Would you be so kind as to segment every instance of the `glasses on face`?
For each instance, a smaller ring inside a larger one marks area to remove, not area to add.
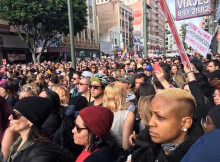
[[[102,86],[93,85],[89,85],[89,88],[92,89],[92,88],[97,89]]]
[[[83,127],[85,128],[81,128],[76,125],[75,126],[77,133],[80,133],[82,130],[87,129],[89,128]]]
[[[79,83],[80,86],[86,85],[90,85],[88,84]]]
[[[31,91],[31,88],[29,87],[21,87],[20,93],[21,92],[27,92]]]
[[[210,121],[207,115],[205,119],[203,117],[201,120],[201,125],[204,127],[206,127],[205,124],[207,125],[211,125]]]
[[[19,117],[23,116],[19,113],[15,111],[12,111],[12,116],[14,120],[17,120],[21,118]]]

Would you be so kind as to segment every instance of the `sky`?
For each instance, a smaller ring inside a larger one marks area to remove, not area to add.
[[[181,23],[181,24],[185,22],[187,23],[191,22],[197,26],[199,26],[200,22],[202,21],[202,17],[198,17],[200,18],[193,18],[180,21],[176,21],[176,23]],[[171,10],[171,12],[174,16],[175,18],[175,0],[166,0],[170,10]]]

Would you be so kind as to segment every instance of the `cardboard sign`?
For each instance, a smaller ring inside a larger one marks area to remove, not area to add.
[[[191,23],[189,23],[189,25],[185,40],[185,43],[192,47],[193,49],[198,51],[199,53],[205,57],[207,54],[209,49],[210,43],[211,45],[212,36],[208,33],[202,29]]]
[[[212,14],[211,13],[211,0],[175,0],[176,16],[176,20],[182,20],[192,18],[199,17]]]

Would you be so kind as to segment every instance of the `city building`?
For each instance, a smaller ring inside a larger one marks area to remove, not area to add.
[[[100,42],[102,42],[108,38],[104,38],[110,36],[108,40],[108,42],[110,42],[112,47],[112,51],[109,53],[112,53],[120,55],[125,46],[126,47],[128,52],[131,53],[133,52],[133,22],[132,24],[133,18],[132,13],[132,9],[120,1],[102,0],[96,0],[97,8],[97,13],[99,20],[99,24]],[[103,50],[102,48],[101,51]]]
[[[178,50],[177,47],[175,40],[171,31],[168,23],[166,21],[165,26],[165,32],[166,30],[165,35],[165,45],[166,53],[170,53],[175,52]]]
[[[1,65],[2,61],[3,58],[7,60],[7,64],[11,62],[25,62],[27,58],[31,59],[31,55],[29,50],[25,43],[20,38],[15,32],[15,31],[7,22],[0,20],[0,63]]]
[[[165,34],[164,36],[165,30],[165,21],[166,21],[158,0],[146,0],[147,4],[147,37],[148,53],[156,53],[158,54],[163,52],[164,46],[165,41],[164,40]],[[144,49],[143,28],[143,5],[142,0],[125,0],[124,4],[127,4],[132,8],[133,12],[134,19],[133,23],[134,31],[133,30],[134,36],[134,50],[138,53],[142,53]]]
[[[88,59],[89,58],[100,58],[99,41],[98,21],[96,13],[96,1],[94,0],[88,0],[86,1],[87,7],[87,15],[88,24],[86,28],[82,31],[78,33],[77,34],[74,38],[74,42],[76,57],[77,59],[82,58]],[[68,36],[62,38],[59,44],[59,47],[49,47],[47,51],[50,53],[58,53],[63,56],[66,57],[70,57],[70,37]]]

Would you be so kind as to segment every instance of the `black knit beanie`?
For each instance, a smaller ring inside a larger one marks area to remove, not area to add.
[[[220,129],[220,105],[215,106],[214,108],[210,110],[209,114],[216,128]]]
[[[49,99],[36,96],[30,96],[32,97],[27,97],[20,100],[15,104],[14,109],[15,109],[21,113],[21,114],[35,125],[41,127],[47,118],[48,118],[52,104],[50,100]]]

